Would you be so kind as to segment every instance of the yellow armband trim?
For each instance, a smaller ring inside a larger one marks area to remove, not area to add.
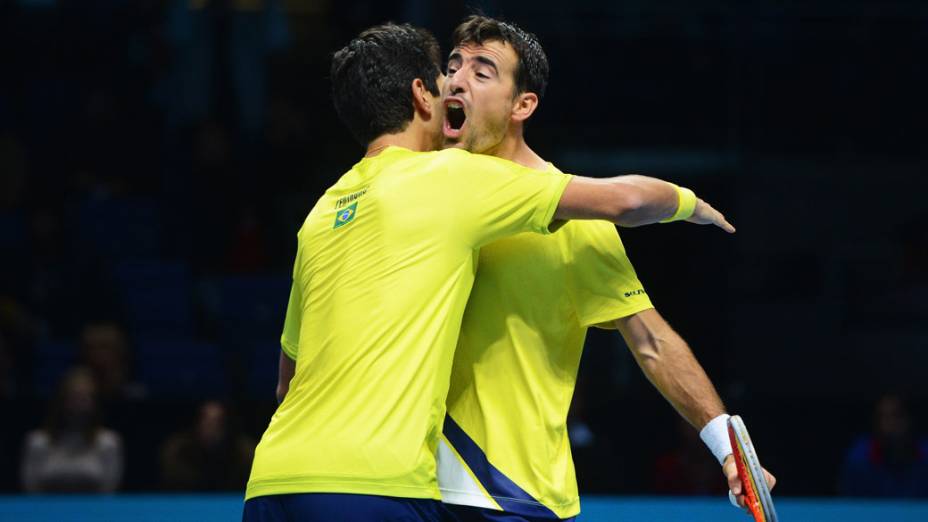
[[[676,212],[670,217],[660,222],[665,223],[687,219],[693,215],[697,202],[697,198],[694,192],[690,189],[674,185],[678,194],[678,206]]]

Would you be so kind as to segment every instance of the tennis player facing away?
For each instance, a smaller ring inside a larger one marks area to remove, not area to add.
[[[580,506],[566,423],[587,328],[594,326],[619,330],[646,376],[686,419],[697,428],[723,466],[723,472],[733,493],[742,491],[726,433],[725,409],[716,391],[683,339],[674,332],[652,305],[627,256],[615,226],[605,221],[570,221],[551,235],[518,234],[481,247],[476,280],[466,309],[453,367],[442,440],[438,449],[439,477],[443,500],[463,520],[499,520],[514,521],[568,519],[579,514]],[[526,143],[522,132],[544,93],[550,68],[538,38],[509,23],[474,15],[455,28],[443,91],[446,110],[445,145],[490,154],[557,175],[557,168],[541,159]],[[639,420],[628,419],[629,426],[644,426]]]
[[[244,521],[338,521],[436,520],[442,517],[435,458],[443,420],[451,366],[466,302],[473,282],[477,248],[498,238],[523,232],[547,233],[552,220],[599,218],[633,226],[693,213],[694,198],[682,199],[674,185],[647,177],[617,178],[604,181],[532,170],[502,159],[455,150],[428,152],[441,144],[444,112],[440,96],[442,81],[439,46],[430,34],[407,25],[383,25],[367,30],[334,55],[331,72],[333,98],[339,116],[366,150],[366,155],[325,192],[313,207],[299,232],[292,288],[282,339],[281,374],[290,387],[257,448],[247,488]],[[701,203],[689,220],[731,228],[717,211]]]

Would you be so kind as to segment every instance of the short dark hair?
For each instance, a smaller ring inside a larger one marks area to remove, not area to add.
[[[337,113],[354,137],[364,146],[382,134],[401,132],[413,118],[414,108],[410,85],[417,78],[421,79],[429,92],[437,96],[439,92],[437,80],[441,72],[441,54],[439,44],[433,35],[426,30],[406,24],[387,23],[367,29],[333,56],[331,70],[332,96]]]
[[[474,14],[468,17],[454,29],[451,46],[456,47],[469,43],[482,44],[487,41],[498,41],[510,44],[518,57],[518,64],[515,75],[516,94],[526,92],[534,92],[542,99],[546,89],[549,73],[549,65],[547,57],[536,35],[532,34],[513,24],[481,15]]]

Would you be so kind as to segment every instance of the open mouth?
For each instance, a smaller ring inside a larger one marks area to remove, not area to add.
[[[466,115],[463,104],[457,101],[448,101],[446,104],[446,115],[443,130],[446,137],[451,138],[457,138],[461,136],[463,128],[466,122]]]

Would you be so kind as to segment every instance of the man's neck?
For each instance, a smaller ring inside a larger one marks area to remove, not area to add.
[[[520,129],[510,129],[502,141],[493,149],[487,153],[497,157],[509,160],[524,166],[538,170],[547,170],[549,167],[546,161],[531,149],[524,140],[524,136]]]
[[[414,123],[411,123],[406,130],[393,134],[385,134],[378,137],[371,141],[367,146],[365,157],[372,157],[377,155],[388,147],[393,146],[401,147],[417,152],[421,152],[434,150],[435,144],[433,140]]]

